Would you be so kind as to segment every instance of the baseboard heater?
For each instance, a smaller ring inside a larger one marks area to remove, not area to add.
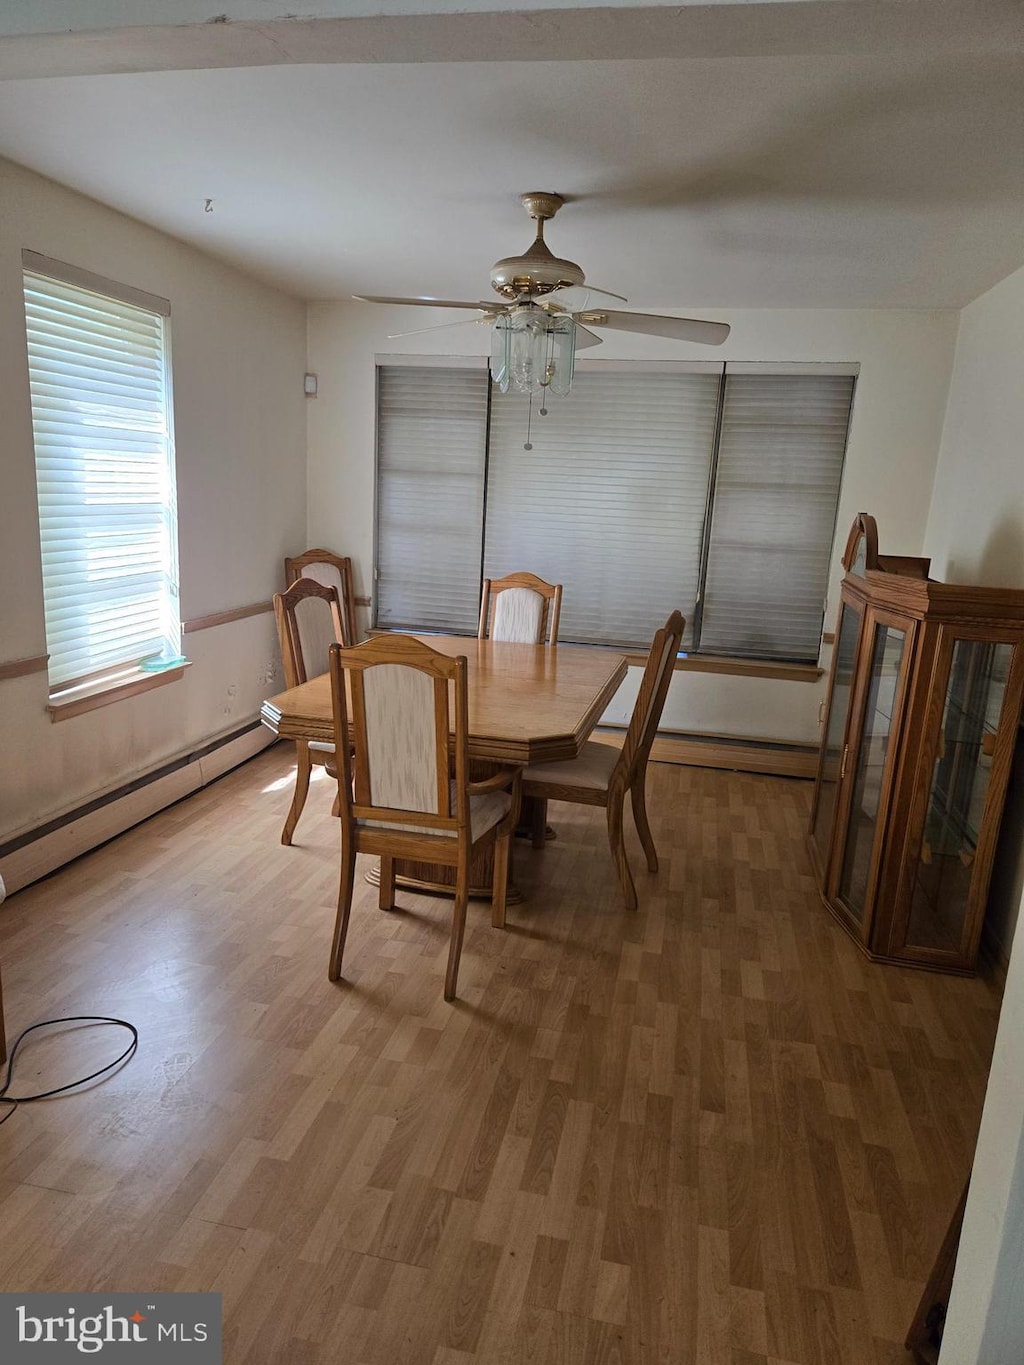
[[[790,743],[766,739],[742,738],[687,732],[659,730],[651,751],[651,760],[682,765],[707,767],[813,780],[817,767],[819,748],[817,744]],[[595,732],[594,738],[605,743],[622,744],[626,727],[604,725]]]
[[[219,778],[276,741],[257,720],[5,843],[0,846],[0,874],[9,896]],[[660,730],[650,756],[656,761],[810,779],[814,777],[819,746]],[[601,726],[593,737],[604,743],[622,744],[626,727]]]
[[[165,764],[0,846],[0,876],[9,896],[205,786],[275,742],[275,737],[257,720]]]

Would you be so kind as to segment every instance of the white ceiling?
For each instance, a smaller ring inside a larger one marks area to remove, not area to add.
[[[585,48],[604,60],[388,61],[392,53],[434,52],[422,19],[391,18],[372,55],[358,62],[317,64],[307,24],[301,57],[284,51],[279,64],[191,70],[152,70],[170,50],[154,29],[147,49],[136,34],[131,61],[115,43],[92,42],[85,63],[70,48],[31,39],[31,69],[96,70],[115,50],[125,73],[0,80],[0,153],[202,247],[305,298],[340,298],[354,291],[485,298],[491,262],[527,248],[532,230],[516,198],[525,189],[556,189],[571,200],[548,230],[549,245],[582,264],[591,283],[625,294],[638,307],[960,306],[1024,262],[1024,6],[995,4],[1000,26],[978,26],[976,7],[926,0],[909,8],[943,19],[929,30],[884,29],[894,14],[909,12],[904,0],[885,5],[717,5],[732,27],[668,28],[681,11],[663,11],[637,29],[639,11],[600,11]],[[496,42],[507,31],[510,53],[536,53],[539,30],[518,28],[526,16],[479,15]],[[552,53],[566,48],[579,13],[561,23],[544,14]],[[646,51],[656,36],[673,56],[608,58],[612,53]],[[468,52],[478,48],[483,30],[466,28]],[[193,30],[187,29],[191,63],[201,66]],[[11,69],[10,48],[0,51],[0,70]],[[810,27],[793,28],[797,10],[808,16]]]

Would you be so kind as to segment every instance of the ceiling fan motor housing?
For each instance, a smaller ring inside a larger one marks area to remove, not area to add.
[[[537,236],[528,251],[522,255],[502,259],[493,266],[491,273],[491,284],[497,293],[507,299],[543,296],[560,287],[583,285],[585,278],[583,270],[574,262],[554,256],[543,240],[543,226],[545,221],[552,218],[564,201],[561,196],[550,192],[528,192],[520,198],[529,215],[537,222]]]

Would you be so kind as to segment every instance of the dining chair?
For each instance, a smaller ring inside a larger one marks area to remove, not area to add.
[[[377,637],[353,648],[330,647],[330,668],[341,826],[341,870],[337,916],[330,956],[329,979],[339,980],[352,903],[356,855],[361,852],[380,855],[379,908],[394,909],[396,857],[455,868],[454,906],[443,998],[454,1000],[466,918],[471,861],[493,841],[492,925],[504,927],[511,838],[520,803],[520,769],[502,770],[484,781],[469,781],[467,658],[446,656],[409,635]]]
[[[610,845],[627,909],[637,909],[637,896],[624,844],[623,810],[626,793],[630,794],[635,824],[652,874],[658,870],[658,859],[646,812],[645,783],[648,757],[658,727],[685,624],[682,615],[676,610],[654,636],[638,695],[621,749],[595,741],[588,741],[577,759],[533,765],[523,771],[522,794],[535,800],[533,847],[543,847],[547,800],[556,800],[605,807]]]
[[[300,577],[310,578],[328,587],[335,587],[338,591],[342,611],[343,633],[343,644],[352,645],[358,641],[352,561],[349,557],[341,557],[326,549],[312,548],[300,555],[285,558],[285,580],[288,587]],[[324,667],[322,671],[326,672],[326,648],[329,641],[324,644]]]
[[[496,580],[485,579],[483,583],[478,631],[478,638],[517,643],[557,643],[562,591],[562,584],[550,584],[529,572],[517,572]]]
[[[330,643],[346,643],[341,604],[336,586],[327,587],[310,578],[300,577],[283,593],[276,594],[273,599],[286,686],[289,690],[328,670]],[[306,800],[313,763],[324,764],[333,773],[335,748],[331,743],[296,739],[296,783],[292,801],[281,835],[282,844],[289,845]]]

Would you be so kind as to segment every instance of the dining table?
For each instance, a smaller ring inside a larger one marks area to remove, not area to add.
[[[468,747],[474,778],[488,775],[500,768],[576,758],[627,675],[627,657],[601,646],[522,644],[454,635],[421,634],[415,638],[450,657],[465,656],[467,663],[469,728]],[[325,673],[263,701],[261,722],[279,737],[329,743],[334,741],[330,677]],[[455,870],[396,861],[398,881],[415,889],[450,891]],[[471,867],[471,894],[490,897],[492,847]]]

